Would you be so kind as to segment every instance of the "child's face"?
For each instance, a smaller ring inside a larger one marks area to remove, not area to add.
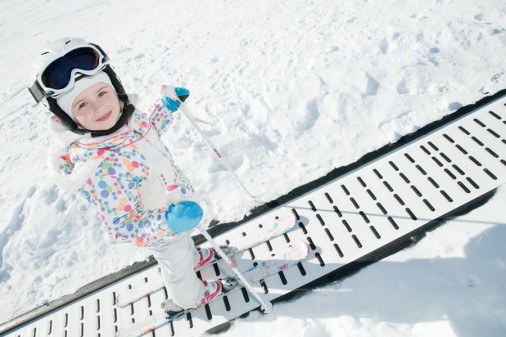
[[[121,114],[121,105],[115,91],[110,85],[103,83],[96,83],[84,90],[75,97],[72,104],[72,114],[77,123],[89,130],[96,131],[107,130],[113,127],[118,120]]]

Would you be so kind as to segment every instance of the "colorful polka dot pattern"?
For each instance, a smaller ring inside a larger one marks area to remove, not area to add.
[[[173,119],[172,112],[166,108],[165,107],[164,105],[160,104],[156,104],[151,111],[152,113],[151,119],[152,123],[156,126],[157,131],[158,131],[160,136],[167,128],[171,123]]]

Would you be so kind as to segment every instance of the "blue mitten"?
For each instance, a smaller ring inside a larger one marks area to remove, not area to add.
[[[172,112],[174,112],[180,107],[181,103],[185,101],[188,97],[190,93],[187,89],[178,87],[175,88],[169,87],[163,90],[166,95],[162,97],[162,101],[165,107]]]
[[[180,233],[189,231],[194,229],[201,221],[203,217],[203,210],[199,204],[193,201],[183,201],[176,204],[170,204],[166,214],[166,220],[171,230],[175,233]]]
[[[162,99],[162,101],[164,105],[169,111],[174,112],[179,108],[181,103],[170,98],[166,96],[165,95]]]

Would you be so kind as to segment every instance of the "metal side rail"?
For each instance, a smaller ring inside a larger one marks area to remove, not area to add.
[[[272,301],[356,263],[368,262],[392,253],[392,247],[399,247],[400,242],[409,241],[412,235],[425,231],[447,215],[468,205],[506,182],[506,98],[504,94],[461,116],[457,117],[425,134],[374,158],[331,180],[229,230],[214,237],[219,244],[231,244],[245,237],[254,237],[271,218],[281,211],[292,210],[298,217],[298,225],[293,231],[249,251],[251,258],[261,260],[283,250],[291,242],[306,240],[312,248],[307,260],[256,285],[254,289],[266,299]],[[157,266],[153,265],[137,273],[115,282],[97,291],[13,329],[6,336],[10,337],[69,336],[113,336],[118,329],[160,312],[160,303],[167,298],[165,291],[161,290],[125,308],[117,308],[113,305],[116,295],[125,290],[150,283],[157,284],[160,280]],[[238,291],[211,304],[184,319],[165,325],[147,336],[189,336],[201,333],[259,307],[253,297],[245,292]],[[216,268],[209,268],[201,272],[201,278],[214,278],[229,273],[226,266],[218,264]]]

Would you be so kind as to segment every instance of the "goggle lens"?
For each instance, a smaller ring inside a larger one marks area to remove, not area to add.
[[[52,62],[44,71],[41,76],[41,81],[45,87],[57,90],[65,88],[71,80],[72,75],[72,71],[78,69],[78,70],[89,71],[96,69],[100,63],[100,56],[97,51],[91,48],[79,48],[72,51],[60,58]]]

